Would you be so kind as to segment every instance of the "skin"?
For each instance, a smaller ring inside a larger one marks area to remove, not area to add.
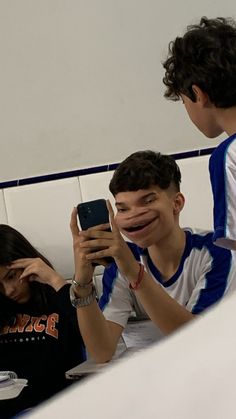
[[[23,282],[20,278],[22,271],[21,269],[8,268],[4,266],[0,266],[0,290],[2,294],[15,301],[19,303],[24,303],[28,301],[30,297],[30,290],[29,286],[27,282]]]
[[[29,282],[33,281],[37,281],[41,283],[51,285],[57,292],[66,282],[60,275],[45,263],[42,259],[38,258],[25,258],[23,259],[19,259],[13,262],[8,266],[0,266],[0,289],[1,293],[20,304],[27,302],[30,298],[30,291]]]
[[[109,225],[101,225],[82,232],[78,229],[76,208],[72,213],[71,222],[71,229],[73,241],[75,266],[75,275],[80,282],[87,283],[91,280],[94,269],[91,262],[98,261],[107,256],[114,258],[121,273],[133,286],[136,282],[139,271],[139,265],[122,236],[121,233],[138,245],[147,248],[153,262],[162,274],[163,279],[168,279],[177,271],[185,246],[185,234],[179,225],[179,214],[184,204],[184,196],[179,192],[174,191],[172,187],[167,190],[162,190],[157,185],[148,189],[131,192],[125,192],[119,193],[115,196],[117,212],[115,217],[109,201],[108,207],[112,232],[104,231]],[[122,326],[105,319],[95,300],[90,306],[77,308],[79,326],[84,340],[90,355],[98,362],[107,362],[115,352],[118,340],[123,330]],[[148,273],[144,272],[144,276],[136,295],[151,319],[164,333],[169,333],[195,317],[192,314],[174,300],[150,277]],[[77,287],[75,291],[78,296],[84,296],[89,294],[91,290]],[[92,253],[93,248],[102,249]]]
[[[184,94],[181,94],[181,97],[187,112],[191,120],[198,129],[205,135],[209,138],[214,138],[218,136],[224,132],[229,136],[233,135],[236,131],[236,106],[229,108],[218,108],[211,102],[207,93],[201,90],[201,88],[194,84],[192,88],[195,94],[196,102],[194,102]]]

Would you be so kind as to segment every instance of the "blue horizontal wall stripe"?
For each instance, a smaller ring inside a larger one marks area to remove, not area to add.
[[[98,166],[70,171],[39,176],[3,182],[0,182],[0,189],[12,187],[32,184],[44,182],[48,181],[57,180],[73,177],[77,177],[90,174],[94,174],[103,172],[115,170],[119,163],[114,163],[112,164]],[[198,150],[187,151],[179,153],[171,154],[176,160],[189,158],[202,156],[211,154],[216,147]]]

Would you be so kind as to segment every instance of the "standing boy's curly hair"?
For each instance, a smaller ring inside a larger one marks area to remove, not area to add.
[[[161,153],[148,150],[144,151],[139,151],[132,154],[125,159],[118,167],[115,171],[109,185],[109,189],[114,196],[120,192],[132,191],[136,191],[140,189],[148,189],[149,187],[157,185],[162,189],[167,189],[172,185],[177,192],[180,190],[181,174],[178,166],[173,157],[166,155],[162,155]]]
[[[210,100],[216,107],[227,108],[236,105],[236,25],[233,19],[219,17],[215,19],[209,19],[203,16],[198,25],[192,25],[187,27],[187,31],[183,37],[178,37],[169,44],[169,52],[167,60],[162,64],[166,71],[163,81],[167,88],[165,92],[165,97],[172,100],[179,100],[181,94],[187,95],[194,103],[196,99],[191,85],[196,84],[203,91],[208,94]]]

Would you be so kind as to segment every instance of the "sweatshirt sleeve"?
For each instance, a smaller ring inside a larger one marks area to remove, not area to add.
[[[59,291],[54,292],[52,296],[53,303],[57,308],[59,312],[65,315],[69,315],[73,312],[75,312],[75,310],[71,303],[70,298],[70,288],[71,284],[66,284],[60,288]]]

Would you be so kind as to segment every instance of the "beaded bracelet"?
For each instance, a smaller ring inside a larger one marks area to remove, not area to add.
[[[144,272],[144,265],[140,263],[139,266],[139,271],[137,280],[134,284],[133,286],[130,282],[129,287],[132,290],[137,290],[140,286],[141,281],[143,280]]]
[[[79,281],[75,280],[75,276],[73,276],[72,283],[75,286],[82,288],[87,288],[91,286],[93,282],[93,279],[92,279],[87,283],[80,283]]]

